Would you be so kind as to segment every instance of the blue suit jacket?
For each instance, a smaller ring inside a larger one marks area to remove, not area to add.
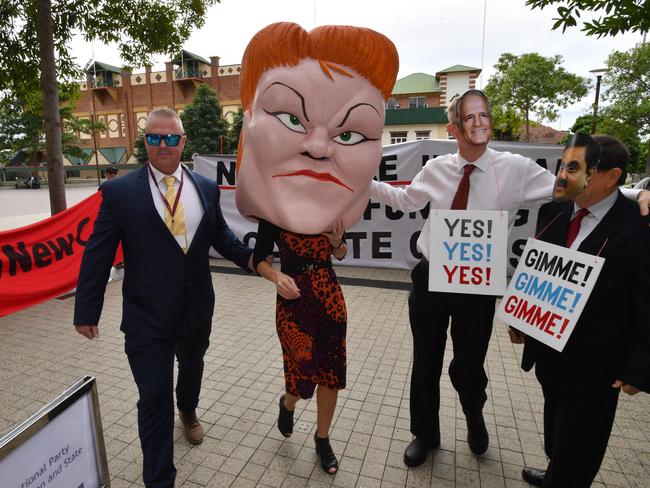
[[[103,303],[105,288],[118,244],[122,242],[125,261],[125,272],[123,284],[123,312],[121,329],[124,333],[146,337],[167,338],[180,336],[188,331],[210,326],[214,307],[214,294],[209,266],[209,249],[212,245],[220,254],[246,269],[252,251],[237,239],[224,220],[219,204],[219,188],[215,182],[190,171],[186,173],[194,182],[204,209],[204,214],[186,255],[171,234],[156,210],[150,188],[148,170],[146,166],[141,169],[103,184],[101,188],[103,199],[93,231],[84,252],[76,294],[74,321],[76,325],[98,325]]]

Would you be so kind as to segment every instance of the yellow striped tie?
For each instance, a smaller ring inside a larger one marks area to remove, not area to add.
[[[181,246],[184,252],[187,252],[187,242],[185,217],[183,207],[181,202],[179,199],[173,218],[168,208],[173,208],[174,202],[176,201],[177,193],[174,185],[176,180],[175,176],[164,176],[163,179],[167,189],[165,197],[169,205],[165,207],[165,223],[173,236],[185,236],[185,244]]]

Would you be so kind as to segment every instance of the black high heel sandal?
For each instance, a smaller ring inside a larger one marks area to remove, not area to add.
[[[320,438],[314,433],[315,446],[317,455],[320,457],[320,464],[322,469],[328,474],[333,475],[338,471],[338,461],[333,451],[328,437],[324,438]],[[329,471],[334,467],[335,471]]]
[[[284,403],[285,397],[284,394],[280,397],[279,404],[279,411],[277,424],[280,432],[283,436],[287,438],[292,436],[293,431],[293,417],[294,411],[291,411],[286,408]]]

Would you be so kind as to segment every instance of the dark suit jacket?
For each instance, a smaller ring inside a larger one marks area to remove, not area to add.
[[[650,232],[647,219],[641,218],[637,204],[623,197],[619,191],[617,201],[604,218],[579,247],[579,251],[595,255],[602,249],[600,256],[606,259],[591,295],[562,354],[527,336],[522,361],[522,368],[529,371],[536,362],[538,376],[553,381],[562,378],[572,381],[613,381],[619,379],[650,393],[650,321],[647,316],[650,303]],[[552,202],[545,205],[540,209],[537,228],[537,234],[549,225],[538,238],[544,241],[564,246],[569,223],[573,208],[573,202],[561,204]]]
[[[79,325],[98,325],[103,303],[105,289],[118,243],[122,243],[126,266],[123,284],[123,312],[121,329],[124,333],[138,336],[162,338],[177,337],[188,331],[210,326],[214,307],[214,294],[209,266],[209,249],[212,245],[220,254],[246,269],[252,251],[237,239],[224,220],[219,204],[219,188],[215,182],[190,171],[185,173],[194,182],[204,210],[204,214],[188,251],[184,253],[156,211],[150,187],[148,170],[146,166],[141,169],[103,184],[101,188],[103,199],[93,231],[84,252],[76,294],[74,324]]]

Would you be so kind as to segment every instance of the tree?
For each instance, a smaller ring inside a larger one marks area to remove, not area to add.
[[[567,72],[562,66],[563,58],[559,55],[547,58],[535,53],[529,53],[518,56],[506,52],[501,55],[495,67],[497,72],[490,78],[486,87],[486,91],[493,105],[506,113],[510,110],[517,112],[525,124],[525,141],[529,141],[530,113],[535,113],[538,119],[552,121],[557,119],[559,108],[565,108],[572,103],[584,97],[588,93],[589,80]]]
[[[618,120],[612,115],[608,106],[599,111],[597,118],[597,129],[596,133],[610,135],[618,138],[624,143],[630,152],[630,158],[628,169],[630,172],[637,173],[643,172],[645,168],[645,154],[644,147],[638,135],[636,128]],[[565,144],[571,135],[577,132],[582,132],[588,134],[591,132],[593,115],[589,113],[577,118],[570,130],[571,134],[569,134],[560,143]]]
[[[648,94],[650,90],[650,44],[641,44],[626,51],[615,51],[608,57],[607,64],[608,69],[604,81],[605,89],[603,98],[610,103],[609,109],[611,117],[627,125],[635,128],[640,138],[650,147],[650,98]],[[650,176],[650,159],[647,159],[645,167],[645,173]]]
[[[549,6],[557,6],[558,17],[554,18],[555,22],[552,29],[555,30],[562,26],[562,32],[565,32],[567,28],[576,26],[583,13],[587,12],[602,16],[592,20],[583,21],[583,26],[581,30],[590,36],[594,35],[598,37],[608,36],[614,36],[620,33],[641,31],[647,33],[650,29],[650,1],[646,0],[527,0],[525,4],[534,9],[543,9]]]
[[[197,87],[195,96],[191,104],[186,107],[181,115],[181,119],[187,136],[187,140],[181,160],[190,161],[193,154],[214,154],[223,152],[228,127],[228,123],[222,117],[222,110],[218,100],[217,93],[207,85],[202,84]]]
[[[228,133],[226,153],[230,154],[237,154],[239,139],[243,123],[243,111],[240,106],[238,110],[233,116],[233,120]]]
[[[86,41],[95,40],[105,43],[116,43],[123,60],[130,65],[139,66],[149,61],[149,56],[155,53],[176,54],[194,27],[199,28],[203,25],[207,8],[221,0],[180,0],[176,2],[161,0],[59,0],[54,3],[50,0],[4,0],[0,9],[0,50],[3,56],[3,68],[0,72],[0,92],[21,96],[41,88],[44,94],[45,117],[51,209],[53,214],[65,209],[61,139],[57,78],[60,82],[80,79],[81,73],[69,47],[73,34],[80,33]]]
[[[144,141],[144,131],[140,130],[136,138],[134,145],[134,150],[133,154],[139,164],[144,164],[148,161],[148,157]]]

